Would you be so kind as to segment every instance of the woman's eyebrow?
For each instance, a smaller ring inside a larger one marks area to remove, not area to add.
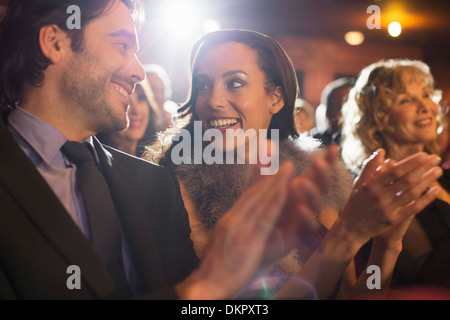
[[[236,74],[241,73],[248,76],[248,75],[245,71],[239,70],[233,70],[225,72],[222,76],[223,78],[228,76]]]
[[[239,74],[240,73],[245,75],[247,76],[249,75],[245,72],[241,70],[230,70],[232,71],[228,71],[224,73],[223,73],[221,77],[223,78],[227,77],[231,75]],[[195,77],[197,79],[206,79],[210,77],[206,74],[196,74]]]

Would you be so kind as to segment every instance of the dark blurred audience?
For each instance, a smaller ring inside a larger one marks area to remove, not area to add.
[[[0,0],[0,33],[1,31],[1,23],[4,19],[6,14],[7,7],[9,0]]]
[[[434,88],[434,80],[429,68],[424,62],[403,59],[380,61],[363,69],[342,110],[344,121],[342,132],[342,159],[357,176],[365,158],[373,152],[381,148],[385,148],[387,158],[393,159],[385,165],[391,166],[407,157],[420,152],[431,154],[439,154],[437,139],[438,118],[440,117],[440,92]],[[441,188],[437,198],[413,219],[403,239],[403,248],[393,274],[392,285],[398,287],[417,285],[427,286],[429,285],[450,287],[450,171],[445,169],[444,173],[435,185]],[[399,192],[398,197],[403,195]]]
[[[144,66],[148,83],[149,83],[153,93],[154,99],[157,105],[156,116],[156,125],[157,131],[162,131],[168,128],[172,125],[172,113],[176,112],[177,105],[171,100],[172,92],[172,88],[171,81],[165,69],[161,65],[155,64],[148,64]]]
[[[0,22],[2,22],[5,16],[7,7],[9,0],[0,0]]]
[[[439,145],[440,153],[442,160],[442,167],[445,169],[450,169],[450,114],[446,114],[442,119],[437,139]]]
[[[315,127],[315,111],[311,104],[306,101],[306,100],[298,98],[295,102],[295,118],[294,118],[297,131],[301,135],[310,135],[311,130]]]
[[[321,96],[321,103],[318,107],[316,115],[317,116],[321,117],[321,120],[316,120],[319,122],[318,131],[314,136],[314,138],[319,139],[323,145],[335,144],[340,145],[341,127],[341,108],[347,97],[350,89],[354,83],[353,79],[349,78],[340,78],[329,83],[323,90]],[[323,123],[323,119],[321,116],[325,110],[326,123]]]

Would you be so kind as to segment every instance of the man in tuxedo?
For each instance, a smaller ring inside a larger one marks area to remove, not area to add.
[[[188,219],[176,180],[168,170],[101,145],[94,137],[95,133],[121,130],[127,127],[128,96],[133,92],[135,84],[145,79],[144,71],[136,56],[138,45],[136,28],[140,2],[133,0],[16,0],[10,3],[0,34],[0,104],[3,112],[0,127],[0,299],[120,299],[124,298],[189,299],[211,299],[230,298],[245,286],[268,258],[267,244],[274,231],[260,226],[283,220],[294,231],[288,218],[280,219],[287,195],[286,186],[294,170],[289,164],[281,167],[278,174],[260,179],[225,216],[214,233],[205,258],[199,263],[192,246]],[[92,173],[86,178],[100,172],[112,201],[100,200],[100,186],[91,181],[87,184],[90,191],[86,195],[80,174],[85,171]],[[84,169],[65,147],[69,145],[81,146],[88,157],[89,169]],[[67,20],[78,7],[81,18],[81,29],[70,28]],[[96,217],[96,212],[91,210],[91,201],[98,211],[108,211],[110,215]]]

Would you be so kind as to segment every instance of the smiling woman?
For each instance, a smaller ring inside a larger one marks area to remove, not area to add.
[[[380,148],[384,148],[389,158],[398,161],[418,152],[425,152],[438,155],[437,135],[441,109],[438,103],[441,97],[440,92],[434,88],[434,80],[429,68],[424,62],[399,59],[377,62],[363,69],[354,88],[350,91],[349,98],[342,108],[344,119],[342,147],[342,156],[346,164],[354,173],[358,174],[365,157]],[[400,286],[415,284],[437,285],[450,287],[450,171],[445,170],[443,176],[435,183],[442,188],[440,196],[414,219],[403,240],[403,250],[394,273],[393,285]]]

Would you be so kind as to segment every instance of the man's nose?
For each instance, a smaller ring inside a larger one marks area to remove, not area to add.
[[[141,82],[145,79],[146,76],[145,71],[142,65],[136,55],[134,55],[134,57],[128,66],[128,76],[132,79],[134,84]]]

